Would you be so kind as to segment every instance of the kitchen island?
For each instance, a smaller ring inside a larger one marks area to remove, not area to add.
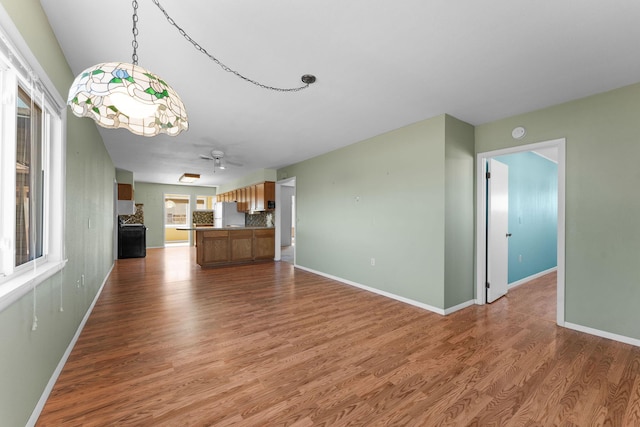
[[[209,227],[193,227],[181,229],[195,231],[196,237],[196,261],[202,268],[267,261],[272,261],[275,256],[275,227],[227,227],[223,228]]]

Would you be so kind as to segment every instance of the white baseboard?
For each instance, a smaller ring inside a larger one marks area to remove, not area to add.
[[[86,313],[78,327],[76,332],[59,362],[44,390],[26,425],[28,427],[34,427],[57,380],[85,325],[96,304],[107,281],[114,267],[114,264],[112,264],[94,298]]]
[[[604,331],[599,330],[584,326],[568,322],[564,322],[564,327],[581,332],[605,338],[640,347],[640,340],[633,338],[620,335]]]
[[[442,315],[447,315],[463,309],[475,304],[480,304],[480,300],[471,300],[445,310],[390,293],[335,276],[298,265],[294,265],[294,267],[352,286],[396,300],[405,303]],[[640,340],[587,327],[568,322],[564,322],[564,324],[559,326],[585,333],[621,342],[640,347]],[[556,270],[556,267],[522,280],[531,280],[534,276],[538,277]]]
[[[367,291],[393,299],[401,302],[427,310],[444,316],[475,304],[474,300],[469,301],[447,309],[443,309],[432,306],[404,297],[384,291],[342,278],[328,274],[305,267],[296,264],[295,267],[342,283]]]
[[[475,300],[470,300],[452,307],[445,309],[444,312],[445,315],[448,315],[468,307],[476,304],[476,300],[474,299]]]
[[[554,267],[549,269],[535,274],[524,278],[509,284],[508,283],[508,288],[510,289],[521,285],[535,279],[543,276],[552,272],[557,271],[557,267]]]

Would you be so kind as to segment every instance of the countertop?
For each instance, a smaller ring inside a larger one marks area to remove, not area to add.
[[[224,230],[242,230],[265,229],[273,229],[276,227],[269,227],[247,226],[249,227],[241,226],[216,227],[210,226],[195,226],[193,227],[177,227],[176,230],[199,231]]]

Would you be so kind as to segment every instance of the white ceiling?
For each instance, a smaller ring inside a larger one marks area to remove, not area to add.
[[[117,168],[133,171],[135,181],[177,184],[182,172],[199,173],[203,176],[197,185],[220,185],[263,168],[282,167],[445,112],[475,125],[598,93],[640,81],[640,0],[486,0],[327,0],[314,4],[293,0],[159,0],[163,7],[188,34],[222,62],[250,78],[271,86],[295,87],[304,73],[316,74],[318,82],[302,92],[284,93],[263,90],[225,71],[189,44],[167,21],[152,0],[139,0],[139,64],[164,78],[183,98],[190,120],[189,130],[176,137],[140,137],[123,130],[99,130]],[[99,62],[132,60],[132,7],[130,1],[40,0],[74,74]],[[213,173],[211,163],[198,157],[215,149],[224,151],[229,160],[245,165]]]

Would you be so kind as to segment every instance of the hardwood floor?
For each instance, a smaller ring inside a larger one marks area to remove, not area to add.
[[[206,270],[196,267],[193,252],[186,248],[150,249],[146,258],[119,260],[40,417],[38,426],[205,426],[335,426],[352,425],[441,426],[640,426],[640,348],[556,327],[554,285],[545,291],[522,285],[492,305],[474,306],[445,317],[296,269],[289,263],[270,263]],[[535,301],[518,300],[519,294],[536,294]]]

